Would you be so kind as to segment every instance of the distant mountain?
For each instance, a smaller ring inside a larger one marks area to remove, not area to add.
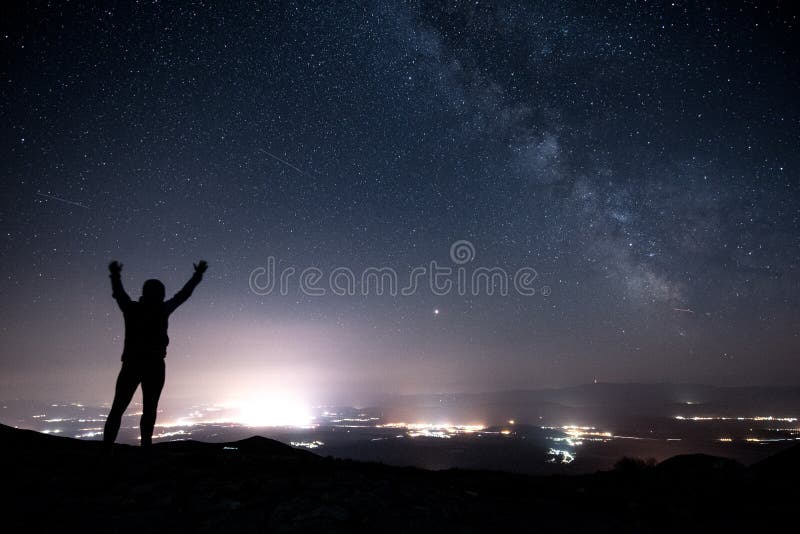
[[[595,383],[555,389],[526,390],[460,394],[393,396],[381,401],[386,417],[392,420],[407,420],[414,417],[421,417],[430,420],[453,418],[462,421],[472,418],[493,424],[512,418],[525,422],[533,423],[542,418],[565,420],[573,418],[598,422],[609,416],[624,417],[639,415],[655,416],[694,415],[761,416],[797,416],[800,409],[800,387],[724,387],[694,384],[655,383],[651,384],[627,383]]]
[[[0,425],[4,497],[0,502],[0,521],[5,532],[311,532],[499,532],[505,530],[547,532],[706,532],[773,531],[789,523],[798,496],[795,487],[800,445],[748,468],[724,458],[702,455],[677,456],[654,466],[634,460],[620,462],[618,469],[589,475],[536,477],[495,472],[459,470],[431,471],[325,458],[259,436],[220,445],[189,441],[158,444],[147,454],[135,447],[118,446],[112,456],[101,456],[99,443],[45,435]]]

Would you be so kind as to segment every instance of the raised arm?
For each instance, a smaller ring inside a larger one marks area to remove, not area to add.
[[[115,300],[122,311],[125,312],[131,302],[129,295],[125,291],[121,281],[121,275],[122,265],[117,261],[112,261],[109,265],[109,267],[112,289],[112,295]]]
[[[203,274],[207,269],[208,266],[206,261],[202,260],[194,265],[194,274],[178,293],[175,294],[172,298],[165,302],[167,313],[170,314],[190,297],[193,291],[202,279]]]

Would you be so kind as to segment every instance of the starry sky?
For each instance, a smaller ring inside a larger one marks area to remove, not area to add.
[[[123,282],[136,299],[146,278],[161,278],[170,296],[189,278],[195,261],[207,259],[211,268],[194,295],[171,319],[166,396],[221,399],[246,391],[273,390],[310,400],[359,402],[381,393],[463,392],[552,387],[599,381],[734,384],[797,384],[800,377],[800,191],[800,137],[798,21],[787,2],[209,2],[35,2],[5,6],[1,32],[2,262],[0,325],[0,388],[4,397],[110,399],[122,349],[123,319],[112,298],[106,265],[112,258],[124,263]],[[458,240],[468,240],[476,251],[468,267],[534,268],[536,295],[436,294],[423,288],[411,295],[306,295],[294,284],[283,294],[256,295],[250,288],[251,273],[273,257],[279,269],[389,267],[404,275],[432,261],[453,266],[449,247]]]

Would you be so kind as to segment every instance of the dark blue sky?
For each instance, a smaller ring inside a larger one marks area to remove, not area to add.
[[[168,381],[175,395],[227,395],[242,388],[283,388],[294,396],[359,399],[381,392],[468,391],[555,386],[592,381],[672,381],[729,384],[797,384],[800,237],[798,66],[797,19],[783,2],[555,2],[264,3],[35,3],[8,8],[2,23],[2,262],[0,328],[2,389],[15,396],[108,396],[121,349],[122,319],[111,298],[106,265],[113,258],[125,264],[123,279],[134,297],[147,277],[160,277],[172,294],[191,273],[192,262],[205,257],[212,267],[194,297],[172,320]],[[425,287],[411,295],[305,296],[295,280],[287,294],[256,295],[249,288],[250,273],[274,257],[279,269],[317,267],[327,276],[335,268],[392,267],[404,281],[415,266],[452,265],[449,247],[457,240],[469,240],[476,254],[466,267],[534,268],[536,295],[436,295]]]

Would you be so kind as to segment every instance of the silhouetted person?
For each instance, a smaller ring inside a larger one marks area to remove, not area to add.
[[[181,290],[165,302],[165,287],[159,280],[151,279],[144,283],[141,297],[138,302],[131,299],[124,290],[121,280],[122,265],[114,260],[109,266],[113,297],[123,313],[125,326],[125,335],[121,369],[116,383],[115,396],[104,428],[104,448],[109,451],[117,437],[123,414],[127,408],[137,388],[141,383],[143,399],[143,412],[140,423],[142,447],[150,447],[157,413],[157,406],[165,380],[165,365],[164,360],[169,339],[167,333],[169,315],[190,297],[194,289],[200,282],[208,264],[204,260],[194,265],[194,274]]]

